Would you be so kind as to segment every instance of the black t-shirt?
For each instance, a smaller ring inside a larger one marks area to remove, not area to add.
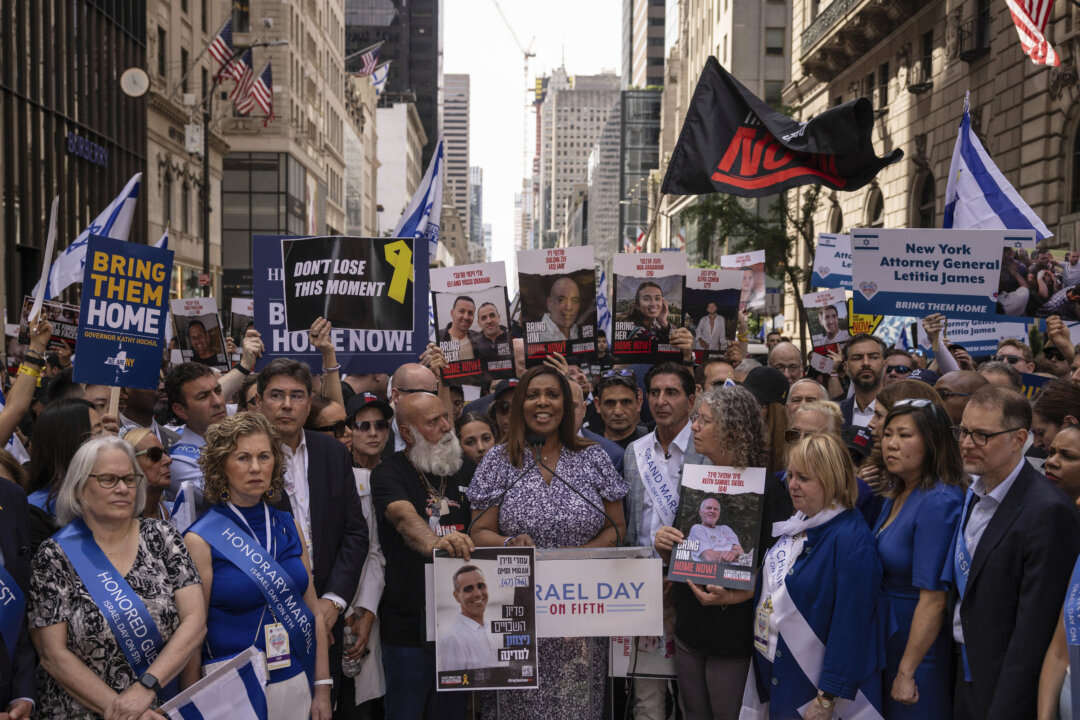
[[[402,452],[397,452],[377,466],[371,476],[372,494],[379,530],[379,537],[385,560],[385,587],[380,604],[380,632],[384,642],[404,646],[418,646],[426,642],[424,565],[432,561],[431,556],[425,557],[408,546],[403,538],[385,516],[388,505],[396,501],[409,501],[421,518],[430,523],[429,493],[423,480]],[[464,532],[469,522],[470,512],[465,493],[476,466],[467,457],[456,474],[445,479],[445,495],[451,511],[438,519],[439,535],[454,531]],[[438,491],[442,478],[425,474],[429,483]]]

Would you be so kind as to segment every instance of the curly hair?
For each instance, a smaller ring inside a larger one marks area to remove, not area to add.
[[[706,404],[713,413],[715,432],[722,433],[731,450],[733,465],[737,467],[765,467],[768,459],[768,449],[760,405],[749,391],[739,386],[732,387],[728,386],[709,389],[701,395],[697,402],[695,410]]]
[[[225,464],[230,454],[236,450],[239,439],[246,436],[262,434],[269,438],[274,465],[267,497],[271,501],[276,500],[284,485],[284,472],[285,462],[281,437],[278,431],[263,415],[252,412],[239,412],[208,428],[205,437],[206,445],[199,460],[199,464],[204,476],[203,494],[207,501],[213,503],[220,502],[228,486]]]

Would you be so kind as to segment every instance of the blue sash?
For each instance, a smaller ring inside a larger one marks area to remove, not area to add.
[[[121,650],[137,677],[142,677],[166,644],[146,606],[108,559],[94,539],[92,533],[81,518],[76,519],[52,536],[66,555],[108,624]],[[167,699],[176,693],[177,681],[173,680],[161,693],[162,698]]]
[[[1080,720],[1080,559],[1074,568],[1064,606],[1063,616],[1069,657],[1070,673],[1070,682],[1072,702],[1072,716],[1074,720]]]
[[[178,443],[169,448],[168,453],[172,458],[182,457],[197,465],[202,452],[202,448],[190,443]]]
[[[970,488],[966,495],[960,522],[957,528],[957,533],[953,556],[954,576],[958,591],[958,603],[962,603],[971,566],[972,559],[964,537],[964,527],[968,519],[968,513],[974,494]],[[966,650],[966,641],[961,647],[962,661],[964,673],[964,680],[968,682],[972,681]]]
[[[24,594],[12,575],[0,563],[0,636],[9,656],[13,659],[20,631],[25,614],[26,603]]]
[[[277,622],[283,625],[289,636],[291,649],[299,658],[310,685],[314,682],[315,662],[315,617],[305,603],[302,593],[284,568],[238,524],[219,512],[211,511],[203,515],[189,530],[198,535],[247,576],[263,595]],[[271,521],[276,524],[276,516],[272,516]]]
[[[50,501],[49,496],[50,491],[47,487],[33,492],[27,498],[28,503],[38,508],[51,515],[55,516],[55,498]]]

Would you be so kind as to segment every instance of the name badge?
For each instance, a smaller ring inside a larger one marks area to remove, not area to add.
[[[264,627],[267,666],[269,670],[276,670],[289,667],[291,663],[289,635],[281,623],[271,623]]]
[[[754,648],[771,661],[772,659],[769,652],[770,638],[770,629],[769,629],[772,610],[770,603],[767,599],[756,611],[754,638]]]

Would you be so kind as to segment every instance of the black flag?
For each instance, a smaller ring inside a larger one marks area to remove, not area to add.
[[[772,109],[729,74],[714,57],[709,57],[693,96],[661,188],[661,193],[681,195],[721,192],[742,197],[764,197],[792,187],[818,183],[837,190],[852,191],[864,186],[884,167],[904,157],[900,148],[879,159],[875,154],[871,139],[874,117],[871,103],[865,97],[833,107],[806,122],[795,121]]]

